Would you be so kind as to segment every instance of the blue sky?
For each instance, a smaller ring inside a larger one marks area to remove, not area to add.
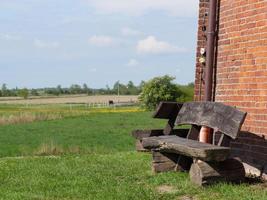
[[[123,84],[131,80],[138,85],[141,80],[147,80],[156,76],[168,74],[176,77],[176,83],[185,84],[194,80],[194,70],[196,41],[198,0],[189,0],[185,1],[177,0],[0,0],[0,72],[1,76],[0,84],[7,83],[8,87],[47,87],[60,85],[65,86],[72,84],[78,84],[87,83],[89,87],[98,88],[108,85],[112,86],[119,79]]]

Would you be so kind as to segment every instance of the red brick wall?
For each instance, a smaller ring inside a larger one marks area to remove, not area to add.
[[[241,109],[248,112],[248,115],[243,129],[254,133],[267,135],[267,0],[221,0],[220,13],[219,38],[218,43],[218,55],[217,70],[216,101],[227,103],[227,104],[236,106]]]
[[[267,139],[267,0],[220,0],[219,25],[218,41],[216,69],[214,89],[215,91],[215,101],[222,102],[229,105],[235,106],[240,109],[249,113],[242,129],[245,131],[239,139],[231,144],[235,156],[239,155],[247,163],[252,165],[262,172],[267,171],[267,143],[265,139]],[[201,27],[203,26],[203,12],[208,11],[208,1],[200,0],[200,11],[198,39],[197,51],[206,44]],[[200,54],[197,52],[195,100],[201,100],[200,94],[203,95],[203,90],[201,93],[201,74],[200,72],[203,67],[198,61]]]
[[[199,15],[198,24],[199,24],[197,36],[196,62],[195,81],[195,99],[196,101],[200,101],[203,99],[204,91],[204,84],[203,80],[204,76],[204,68],[205,66],[199,62],[200,56],[201,58],[200,50],[201,48],[205,48],[206,46],[206,42],[205,31],[203,31],[203,27],[204,29],[207,25],[208,20],[208,16],[206,16],[204,15],[208,12],[209,0],[200,0],[199,3]]]

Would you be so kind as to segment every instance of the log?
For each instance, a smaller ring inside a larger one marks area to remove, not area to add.
[[[230,148],[226,147],[221,147],[192,140],[188,139],[186,139],[176,136],[158,136],[160,137],[156,137],[144,138],[142,142],[144,148],[149,149],[156,150],[161,152],[174,153],[179,154],[190,157],[199,159],[205,161],[222,161],[226,160],[229,156],[230,152]]]
[[[244,181],[245,175],[245,170],[243,164],[237,159],[228,159],[222,162],[212,163],[210,163],[202,161],[197,161],[192,164],[189,172],[190,176],[191,182],[199,186],[203,186],[212,184],[220,181],[231,182],[235,182],[239,183],[243,181]]]
[[[152,171],[155,173],[165,172],[172,171],[176,171],[177,168],[176,163],[178,159],[179,155],[176,154],[166,153],[163,152],[163,153],[155,151],[152,151],[152,159],[153,157],[152,166]]]
[[[152,159],[153,157],[152,166],[152,171],[156,173],[172,171],[183,171],[183,172],[187,171],[188,172],[192,163],[192,159],[187,157],[176,154],[161,152],[156,151],[152,151]]]
[[[136,150],[140,152],[147,152],[150,150],[145,149],[142,144],[142,142],[143,138],[155,136],[160,136],[164,135],[163,131],[165,130],[160,129],[156,129],[154,130],[136,130],[132,132],[132,134],[136,139]],[[181,137],[186,137],[189,130],[190,129],[173,129],[171,132],[171,134],[177,135]]]

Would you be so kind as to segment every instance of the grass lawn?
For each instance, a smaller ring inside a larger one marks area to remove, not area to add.
[[[130,135],[131,130],[139,128],[164,127],[164,122],[150,118],[151,112],[119,112],[117,113],[88,113],[82,116],[71,117],[50,121],[43,121],[21,124],[0,126],[0,199],[123,199],[139,199],[143,200],[150,199],[195,199],[224,199],[235,200],[244,199],[267,200],[267,187],[259,184],[253,185],[234,185],[221,183],[208,188],[198,188],[190,184],[187,173],[174,173],[152,174],[150,165],[151,157],[146,153],[138,153],[134,151],[134,140]],[[50,156],[37,156],[46,154]]]

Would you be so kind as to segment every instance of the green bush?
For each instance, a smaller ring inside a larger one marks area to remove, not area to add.
[[[149,81],[144,84],[141,94],[139,98],[140,101],[145,108],[149,110],[155,109],[156,106],[162,101],[176,101],[182,94],[181,90],[179,88],[173,81],[176,78],[167,75],[160,77],[156,77]]]
[[[182,93],[182,95],[181,96],[177,98],[177,102],[184,102],[193,101],[194,97],[194,83],[190,83],[187,85],[180,85],[178,86]]]
[[[25,89],[20,89],[18,92],[18,96],[23,97],[21,98],[27,99],[29,95],[29,93],[28,89],[24,88]]]

